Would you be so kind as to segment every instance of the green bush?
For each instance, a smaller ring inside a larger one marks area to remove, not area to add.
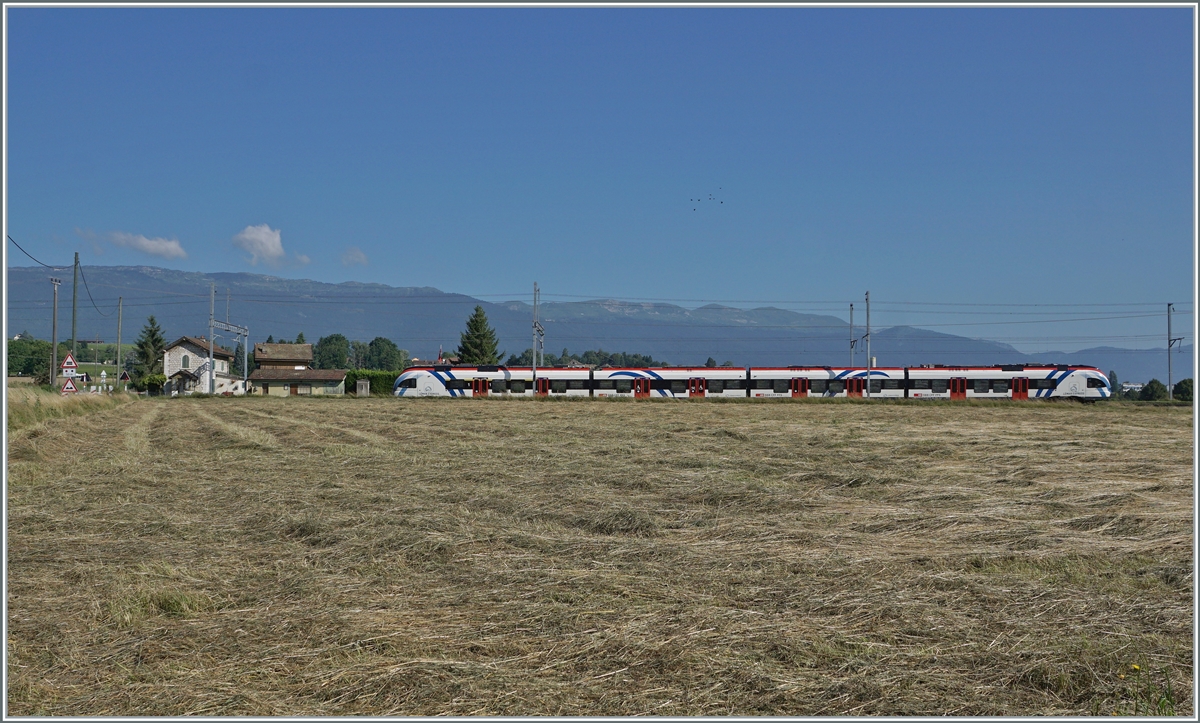
[[[1178,401],[1189,402],[1193,402],[1193,380],[1189,378],[1176,383],[1173,388],[1173,399]]]
[[[167,381],[167,377],[163,374],[149,374],[144,377],[142,381],[150,395],[158,395]]]
[[[1167,390],[1165,385],[1157,379],[1152,379],[1144,385],[1139,395],[1140,401],[1157,401],[1167,399]]]
[[[393,385],[402,371],[385,371],[362,369],[358,370],[349,370],[345,382],[345,390],[348,394],[356,392],[358,379],[370,379],[371,391],[371,396],[391,396],[393,392]]]

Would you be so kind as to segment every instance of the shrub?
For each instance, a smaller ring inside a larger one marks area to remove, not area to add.
[[[150,374],[143,377],[142,382],[150,395],[158,395],[167,381],[167,377],[163,374]]]
[[[1173,388],[1173,399],[1186,402],[1193,402],[1193,380],[1189,378],[1176,383]]]
[[[354,393],[357,388],[357,380],[362,379],[369,379],[371,387],[371,396],[391,396],[393,392],[393,385],[402,371],[385,371],[361,369],[349,371],[345,381],[345,393]]]
[[[1163,383],[1156,379],[1151,379],[1142,389],[1139,395],[1140,401],[1153,401],[1166,400],[1168,395],[1166,387]]]

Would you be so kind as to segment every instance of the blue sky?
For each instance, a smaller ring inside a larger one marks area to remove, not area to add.
[[[841,314],[869,288],[875,325],[914,324],[958,334],[1008,340],[1024,351],[1163,344],[1162,308],[1135,305],[1173,301],[1188,312],[1193,292],[1193,25],[1191,9],[738,9],[216,9],[7,9],[7,232],[42,261],[67,264],[75,250],[86,265],[149,264],[198,271],[247,271],[336,282],[351,280],[434,287],[496,300],[526,296],[536,280],[548,299],[599,297],[771,302],[795,310]],[[1139,315],[1160,316],[1044,324],[933,326],[943,324]],[[1121,306],[967,306],[1029,303]],[[9,243],[8,264],[28,265]]]

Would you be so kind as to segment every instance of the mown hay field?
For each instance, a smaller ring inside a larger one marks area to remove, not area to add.
[[[8,713],[12,715],[787,714],[1112,714],[1154,710],[1193,714],[1192,412],[1188,408],[1066,403],[674,402],[193,398],[139,401],[69,419],[50,419],[10,432],[8,472]]]

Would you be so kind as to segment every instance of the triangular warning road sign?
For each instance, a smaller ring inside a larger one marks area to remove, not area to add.
[[[86,372],[84,372],[78,376],[81,382],[86,384],[91,383],[91,379],[89,374]]]
[[[65,383],[62,389],[62,394],[74,393],[78,391],[74,384],[72,379],[68,378]]]
[[[122,371],[119,377],[119,381],[130,381],[130,376],[128,371]]]
[[[64,369],[73,369],[77,368],[77,364],[70,353],[68,353],[61,364],[60,367]]]

